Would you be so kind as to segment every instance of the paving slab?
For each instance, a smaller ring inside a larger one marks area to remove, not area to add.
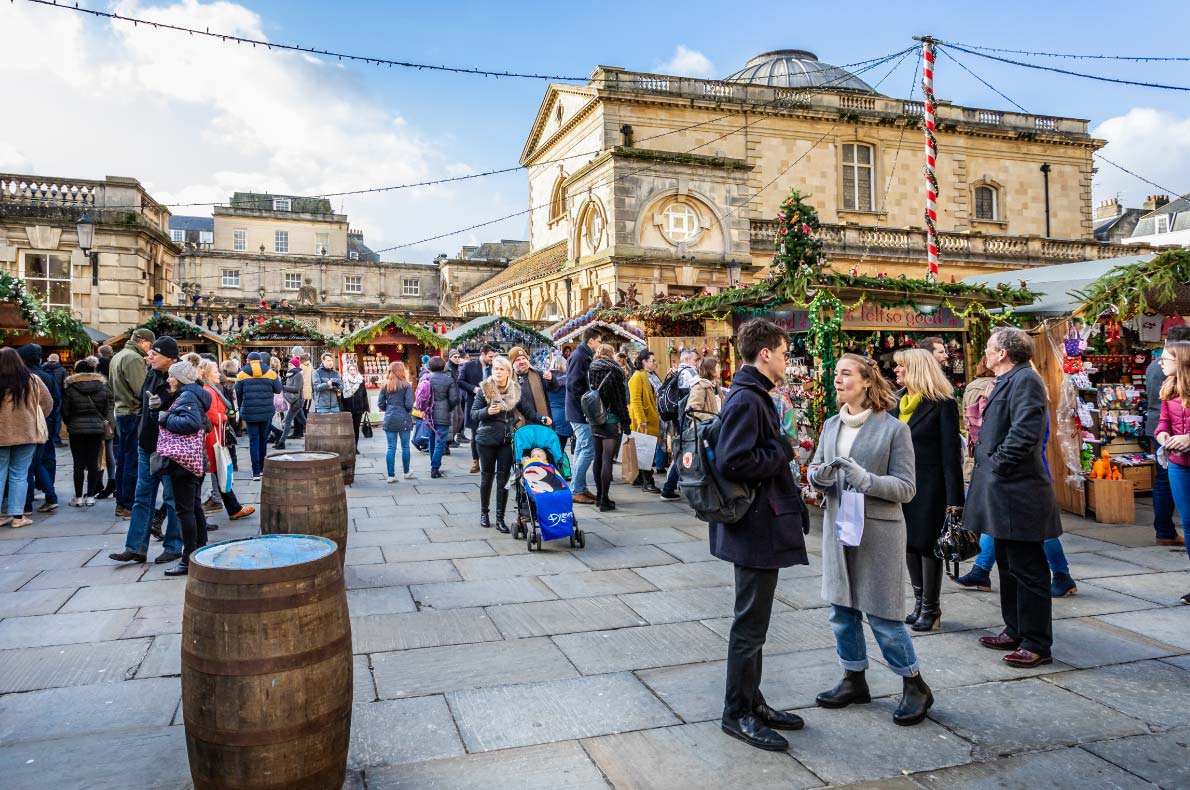
[[[39,573],[37,570],[13,570],[11,571],[0,571],[0,592],[11,592],[19,589]]]
[[[458,609],[446,611],[426,611],[398,614],[378,614],[352,618],[352,632],[353,652],[357,654],[380,652],[446,645],[501,640],[501,634],[482,609]]]
[[[916,638],[939,631],[946,632],[958,632],[993,627],[1002,628],[1003,621],[998,594],[983,594],[967,592],[950,592],[940,596],[940,604],[942,611],[940,626],[934,632],[918,632],[910,630],[910,635]],[[907,615],[912,610],[913,600],[907,597],[904,608]]]
[[[766,655],[835,646],[834,635],[824,610],[807,610],[776,613],[772,615],[764,649]],[[728,638],[733,617],[703,620],[705,625],[713,630],[726,640]],[[869,643],[873,643],[869,632],[865,629]],[[869,655],[878,655],[880,653],[869,650]]]
[[[404,531],[440,528],[445,525],[440,516],[436,515],[424,515],[412,516],[408,514],[409,507],[401,508],[394,506],[386,510],[379,510],[375,508],[368,508],[366,517],[355,516],[353,520],[356,532],[379,532],[392,533]]]
[[[561,651],[547,637],[450,646],[373,654],[371,660],[378,694],[381,699],[411,697],[469,688],[526,683],[577,677],[579,673]]]
[[[464,580],[471,581],[514,577],[551,575],[589,571],[585,566],[567,552],[549,551],[528,553],[506,556],[472,558],[453,560]]]
[[[1124,547],[1139,547],[1152,546],[1154,539],[1154,533],[1151,526],[1129,525],[1096,525],[1078,526],[1068,529],[1072,533]]]
[[[607,790],[608,785],[577,741],[505,750],[389,767],[371,768],[367,774],[368,790],[491,790],[500,777],[513,777],[517,790]]]
[[[666,543],[660,546],[663,551],[686,563],[707,562],[715,559],[710,553],[708,541],[702,540],[696,540],[691,542],[673,543]]]
[[[349,768],[365,768],[373,766],[392,765],[462,755],[464,750],[445,700],[441,695],[413,699],[387,700],[352,706],[351,741],[348,762]]]
[[[81,588],[62,608],[62,612],[83,612],[183,603],[186,579],[171,579],[169,580],[136,582],[122,585],[108,585]]]
[[[1134,548],[1116,549],[1100,552],[1106,556],[1162,571],[1181,571],[1186,569],[1187,557],[1185,549],[1181,547],[1172,548],[1168,547],[1147,546]]]
[[[128,584],[138,582],[144,575],[148,566],[137,564],[124,564],[92,567],[81,567],[62,570],[50,570],[42,571],[21,588],[24,590],[37,589],[70,588],[75,589],[82,587]]]
[[[363,588],[346,591],[349,611],[353,617],[376,614],[402,613],[413,612],[418,610],[407,587],[401,586]]]
[[[1075,533],[1067,532],[1061,536],[1062,549],[1066,555],[1087,552],[1108,552],[1110,557],[1110,552],[1120,548],[1117,544],[1106,542]]]
[[[52,740],[24,743],[0,749],[0,773],[6,790],[127,790],[131,787],[150,788],[157,790],[185,790],[192,787],[183,727],[158,727],[133,733],[104,734],[73,738],[68,741]]]
[[[129,638],[143,636],[154,636],[162,634],[181,634],[184,607],[180,604],[170,604],[144,607],[138,610],[136,615],[126,628],[121,638]]]
[[[652,624],[658,624],[719,618],[732,615],[734,608],[735,592],[733,587],[712,587],[640,593],[620,596],[622,601]],[[790,607],[779,601],[774,601],[773,612],[788,611]]]
[[[734,586],[734,566],[729,563],[716,560],[711,562],[677,564],[641,569],[639,573],[661,590],[673,590],[704,587]]]
[[[21,550],[21,554],[49,552],[63,552],[75,550],[91,550],[92,552],[104,549],[111,551],[120,551],[124,545],[122,536],[106,534],[80,535],[76,535],[53,537],[37,537]]]
[[[0,556],[4,556],[16,553],[32,542],[32,539],[0,539]],[[9,538],[6,534],[3,538]]]
[[[853,706],[840,710],[829,710],[815,707],[797,711],[806,721],[805,730],[790,734],[790,755],[827,783],[835,785],[900,777],[904,771],[913,772],[964,764],[972,759],[971,744],[928,719],[913,727],[899,727],[891,721],[898,699],[880,699],[868,705]]]
[[[726,655],[727,645],[722,638],[699,623],[674,623],[670,624],[554,636],[554,641],[581,672],[585,675],[686,664],[719,659]]]
[[[348,590],[373,587],[388,587],[460,580],[460,576],[454,566],[447,560],[436,561],[391,563],[379,565],[354,566],[345,568],[344,573],[345,585]]]
[[[1190,788],[1190,730],[1180,729],[1175,731],[1152,735],[1144,735],[1086,744],[1082,748],[1106,760],[1111,763],[1163,788]]]
[[[181,670],[181,634],[164,634],[155,637],[145,658],[138,670],[136,675],[137,679],[180,676]]]
[[[1190,726],[1190,679],[1183,670],[1162,662],[1150,660],[1058,674],[1046,677],[1047,681],[1141,720],[1165,728]]]
[[[1140,610],[1157,608],[1158,604],[1139,598],[1112,591],[1094,584],[1094,581],[1082,581],[1077,579],[1079,591],[1076,595],[1053,599],[1052,615],[1055,620],[1073,617],[1083,617],[1120,612],[1135,612]]]
[[[0,652],[0,694],[60,687],[124,681],[131,678],[144,658],[151,643],[150,639],[127,639],[116,641],[106,641],[6,650]]]
[[[0,618],[20,616],[51,614],[57,611],[74,592],[74,587],[65,589],[34,589],[12,592],[0,593]]]
[[[822,598],[822,582],[821,577],[811,577],[779,580],[775,592],[775,598],[788,604],[798,609],[811,609],[828,607],[829,603]]]
[[[345,565],[351,566],[362,565],[380,564],[385,562],[385,557],[380,547],[376,546],[362,547],[364,546],[356,547],[349,546],[345,553]]]
[[[1190,655],[1184,655],[1162,659],[1164,662],[1190,672]]]
[[[1177,647],[1190,653],[1190,607],[1177,607],[1122,614],[1107,615],[1097,618],[1104,621],[1163,643]]]
[[[593,597],[650,591],[657,589],[633,571],[625,569],[602,571],[590,571],[584,567],[583,572],[543,576],[539,579],[561,598]]]
[[[696,538],[684,532],[669,526],[655,526],[651,524],[651,519],[639,519],[651,525],[647,527],[632,527],[627,524],[615,529],[605,528],[598,533],[612,544],[618,546],[629,546],[653,544],[664,544],[690,542],[695,542]]]
[[[349,547],[380,546],[384,547],[393,546],[420,545],[429,543],[423,530],[411,530],[380,532],[358,532],[353,530],[348,532],[348,543]],[[390,557],[389,561],[401,561]]]
[[[1053,653],[1055,660],[1079,669],[1157,658],[1173,655],[1179,652],[1179,648],[1164,644],[1094,618],[1055,620],[1053,626],[1054,638]]]
[[[563,634],[585,631],[595,631],[645,625],[646,621],[635,613],[616,598],[598,598],[568,599],[487,607],[486,611],[506,639]]]
[[[353,704],[371,703],[377,700],[376,689],[369,662],[369,655],[355,655],[353,659]]]
[[[447,697],[468,752],[489,751],[678,724],[674,715],[629,672],[539,683],[464,690],[449,693]]]
[[[641,546],[597,548],[592,544],[574,554],[581,562],[592,570],[639,569],[651,566],[660,566],[679,563],[677,559],[656,546],[647,545]]]
[[[1072,576],[1076,579],[1090,579],[1109,576],[1124,576],[1132,574],[1147,573],[1150,569],[1143,565],[1136,564],[1119,559],[1092,552],[1086,552],[1068,556]]]
[[[446,609],[551,600],[557,596],[538,579],[530,577],[503,578],[421,585],[415,585],[409,589],[414,599],[424,607],[435,609]]]
[[[1147,568],[1145,574],[1141,575],[1101,578],[1095,580],[1094,585],[1170,607],[1181,605],[1181,596],[1190,590],[1190,571],[1155,573]]]
[[[0,747],[22,742],[110,733],[169,725],[181,698],[180,680],[175,678],[156,678],[152,679],[59,688],[3,695],[0,699]]]
[[[459,517],[460,522],[458,526],[450,525],[443,527],[425,529],[424,533],[430,542],[482,541],[489,539],[495,540],[492,535],[493,529],[479,527],[477,522],[478,518],[475,514],[477,508],[469,505],[468,510],[472,515],[465,517]],[[506,539],[511,543],[511,539]]]
[[[79,568],[99,552],[95,550],[84,549],[71,551],[35,553],[31,554],[19,553],[0,557],[0,572],[9,571],[31,571],[54,570],[72,568]]]
[[[760,751],[724,734],[717,722],[705,722],[585,739],[583,744],[588,753],[615,787],[663,790],[678,787],[688,790],[719,790],[725,787],[763,787],[804,788],[821,787],[823,782],[784,753]]]
[[[966,790],[1035,790],[1040,787],[1054,788],[1075,786],[1098,790],[1151,790],[1152,786],[1122,769],[1079,748],[1061,748],[1053,750],[1029,754],[1023,754],[941,770],[914,774],[913,778],[920,787],[948,790],[959,788]]]
[[[485,541],[462,541],[458,542],[413,544],[384,544],[380,546],[384,553],[385,561],[391,563],[457,559],[488,556],[494,556],[497,552]]]
[[[1013,668],[1002,661],[1004,653],[984,648],[978,642],[980,637],[999,633],[1001,629],[989,629],[984,631],[932,634],[916,638],[914,644],[923,676],[934,690],[974,685],[991,681],[1010,681],[1031,676],[1063,671],[1072,668],[1058,661],[1028,669]]]
[[[15,617],[0,621],[0,650],[16,648],[94,642],[119,638],[135,613],[136,609],[114,609],[100,612],[66,613],[35,616]]]
[[[940,690],[935,693],[936,702],[930,713],[931,718],[994,754],[1007,754],[1047,747],[1075,745],[1083,742],[1145,733],[1149,730],[1141,721],[1038,678],[1027,678],[1011,683],[992,683]]]

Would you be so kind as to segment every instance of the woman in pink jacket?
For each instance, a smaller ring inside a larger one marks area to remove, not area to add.
[[[1167,344],[1160,358],[1160,365],[1167,378],[1160,392],[1161,402],[1160,418],[1156,428],[1154,438],[1169,454],[1168,475],[1174,500],[1182,519],[1183,533],[1190,524],[1190,342],[1180,341]],[[1190,606],[1190,592],[1180,598],[1182,603]],[[1190,556],[1190,543],[1186,549]]]

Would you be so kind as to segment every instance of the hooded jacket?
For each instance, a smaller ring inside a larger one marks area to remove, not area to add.
[[[246,422],[268,422],[272,420],[275,413],[273,395],[281,393],[281,384],[276,374],[268,365],[267,361],[262,359],[250,359],[247,364],[238,374],[235,386],[235,392],[239,408],[239,417]]]
[[[168,381],[168,373],[150,369],[147,374],[142,387],[140,398],[141,403],[139,427],[139,447],[147,453],[152,453],[156,451],[159,424],[158,419],[160,411],[168,409],[177,394],[170,392]],[[159,409],[150,409],[149,400],[154,393],[162,400]]]
[[[68,378],[68,371],[58,362],[47,361],[42,364],[43,369],[54,377],[59,387],[60,392],[64,388],[66,379]]]
[[[580,343],[571,354],[568,360],[566,386],[567,394],[565,411],[567,420],[573,423],[585,424],[587,421],[582,411],[581,404],[582,395],[589,389],[588,372],[594,354],[586,343]]]
[[[595,358],[591,363],[587,376],[591,390],[598,390],[602,401],[609,416],[614,416],[618,426],[609,419],[607,424],[600,426],[592,426],[592,434],[602,436],[618,435],[617,431],[622,429],[626,433],[631,433],[633,427],[630,423],[627,384],[622,369],[615,361],[604,358]]]
[[[56,423],[60,415],[61,401],[61,389],[56,378],[49,372],[44,369],[41,361],[42,357],[42,349],[39,344],[31,343],[17,349],[19,355],[31,374],[35,375],[43,382],[50,393],[53,403],[52,409],[44,414],[47,422],[51,427]]]
[[[110,425],[113,418],[113,398],[103,376],[97,373],[77,373],[66,378],[62,401],[62,419],[70,435],[103,435],[105,431],[105,421]]]
[[[459,402],[459,392],[454,378],[446,371],[430,372],[429,379],[433,394],[433,406],[432,421],[435,426],[445,427],[451,425],[451,413]]]

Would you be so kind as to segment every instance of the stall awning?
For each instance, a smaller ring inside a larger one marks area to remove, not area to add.
[[[1040,294],[1032,304],[1016,307],[1014,311],[1019,314],[1041,316],[1053,316],[1070,315],[1082,305],[1082,300],[1073,294],[1085,290],[1093,282],[1117,267],[1150,261],[1154,258],[1154,253],[1015,270],[965,278],[962,283],[975,285],[996,286],[1002,283],[1015,288],[1024,282],[1028,289]]]
[[[635,335],[618,324],[595,320],[587,323],[557,337],[554,342],[560,344],[573,340],[589,329],[594,328],[599,329],[605,336],[610,333],[629,342],[642,343],[646,342],[644,337]]]
[[[338,346],[348,351],[358,344],[368,342],[390,328],[406,334],[414,338],[422,345],[429,348],[443,349],[449,346],[450,342],[443,336],[430,331],[408,319],[398,315],[393,314],[363,326],[348,336],[338,341]]]
[[[514,331],[529,336],[542,345],[553,346],[553,341],[541,332],[529,326],[503,316],[484,316],[472,320],[446,333],[445,336],[453,345],[463,343],[492,329],[494,325],[502,324]]]
[[[84,325],[83,329],[92,342],[98,345],[102,345],[113,337],[91,326]]]

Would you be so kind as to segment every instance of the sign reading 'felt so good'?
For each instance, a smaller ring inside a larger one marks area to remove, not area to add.
[[[918,311],[909,306],[885,307],[878,304],[865,303],[846,311],[843,318],[843,328],[893,328],[914,331],[960,331],[966,328],[965,320],[955,315],[950,309],[943,307],[929,313]]]

